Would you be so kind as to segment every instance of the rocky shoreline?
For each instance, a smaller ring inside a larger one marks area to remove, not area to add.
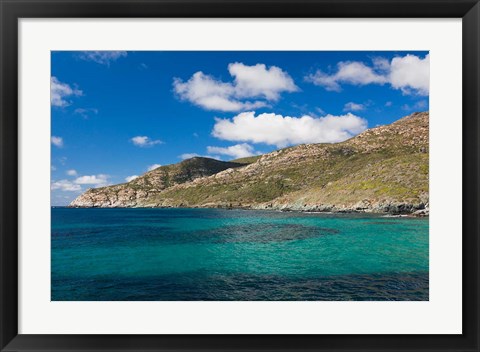
[[[422,204],[413,204],[397,203],[395,204],[386,204],[368,208],[362,207],[347,207],[331,205],[309,205],[297,206],[287,205],[272,207],[264,206],[266,207],[254,207],[250,209],[269,209],[283,211],[288,211],[320,213],[331,213],[338,214],[359,213],[383,214],[394,215],[409,215],[418,217],[429,216],[429,207]]]
[[[102,205],[96,206],[68,205],[68,208],[149,208],[170,209],[179,208],[202,209],[222,209],[263,210],[267,210],[287,212],[318,213],[343,214],[363,213],[368,214],[381,214],[395,216],[402,216],[425,217],[429,216],[429,204],[423,204],[394,203],[378,204],[374,207],[359,207],[361,206],[350,207],[330,205],[314,205],[282,204],[284,205],[270,204],[245,205],[223,204],[211,204],[188,206],[183,204],[179,205],[155,205],[145,206],[147,205],[115,206]]]

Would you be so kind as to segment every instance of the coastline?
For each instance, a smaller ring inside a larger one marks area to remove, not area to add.
[[[126,183],[87,189],[69,204],[73,207],[101,207],[192,208],[254,209],[309,212],[354,213],[372,213],[398,215],[427,216],[429,212],[428,175],[428,134],[429,112],[421,112],[406,116],[390,124],[369,129],[343,142],[328,144],[303,144],[278,150],[258,156],[244,164],[235,160],[227,162],[204,157],[193,157],[176,164],[161,166]]]
[[[117,208],[124,209],[139,209],[146,208],[169,209],[213,209],[236,210],[260,210],[269,211],[292,212],[316,214],[371,214],[382,215],[390,217],[429,217],[429,205],[424,206],[402,203],[397,204],[389,204],[384,207],[368,208],[338,207],[334,206],[316,205],[312,206],[304,205],[303,207],[287,205],[275,206],[271,204],[263,205],[251,205],[247,206],[243,205],[223,204],[209,205],[198,205],[190,206],[183,204],[177,206],[171,205],[129,205],[125,206],[115,205],[99,205],[87,206],[71,205],[63,206],[66,208],[91,209],[95,208],[100,209],[113,209]]]

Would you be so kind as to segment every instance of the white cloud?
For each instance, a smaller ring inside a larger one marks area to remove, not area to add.
[[[428,102],[425,100],[421,100],[414,104],[414,108],[417,109],[424,109],[428,107]]]
[[[311,74],[305,77],[305,80],[314,84],[318,86],[322,86],[328,91],[334,91],[339,92],[341,91],[341,87],[339,83],[338,84],[337,79],[335,75],[329,75],[320,70],[318,70],[313,74]]]
[[[87,175],[78,177],[74,182],[77,184],[84,185],[88,185],[103,186],[107,184],[109,176],[104,174],[99,174],[97,175]]]
[[[267,104],[261,101],[251,102],[248,101],[242,102],[234,98],[235,91],[232,85],[228,83],[224,83],[216,80],[212,77],[201,72],[196,72],[189,80],[184,82],[178,78],[174,79],[174,89],[175,91],[181,99],[190,101],[192,103],[208,110],[231,111],[238,111],[244,109],[252,109],[266,106]]]
[[[151,171],[157,168],[163,166],[160,164],[153,164],[151,165],[150,165],[147,167],[147,171]]]
[[[65,180],[53,181],[51,184],[51,190],[71,191],[79,191],[81,190],[81,186],[70,181],[63,179]]]
[[[390,101],[387,101],[385,104],[385,107],[390,107],[394,104]]]
[[[237,62],[229,64],[228,69],[231,76],[234,77],[234,87],[236,96],[239,97],[249,98],[254,97],[262,97],[270,101],[277,101],[280,97],[280,93],[285,92],[292,92],[299,91],[293,80],[288,74],[278,67],[274,66],[267,68],[265,64],[257,64],[253,66],[248,66],[241,63]]]
[[[51,165],[51,171],[56,171],[57,170],[55,166],[53,165]]]
[[[386,83],[387,79],[382,75],[377,73],[371,68],[360,62],[342,62],[338,64],[338,71],[336,75],[337,81],[344,82],[356,85],[364,85],[373,83],[382,84]]]
[[[92,61],[100,64],[109,66],[111,62],[115,61],[122,57],[127,57],[127,51],[84,51],[78,54],[78,56],[81,59],[87,61]]]
[[[413,93],[417,93],[420,95],[429,95],[430,57],[428,54],[424,59],[422,59],[414,55],[407,55],[404,57],[397,57],[393,58],[391,63],[390,82],[393,87],[407,94]]]
[[[381,57],[376,57],[372,59],[372,60],[374,68],[379,71],[383,71],[388,72],[388,71],[390,68],[390,63],[388,59]]]
[[[52,76],[51,79],[51,92],[50,96],[51,100],[51,106],[62,107],[68,106],[72,103],[64,98],[68,97],[75,96],[80,96],[84,93],[82,91],[65,83],[60,82],[56,77]]]
[[[217,154],[230,156],[234,158],[240,158],[247,157],[260,154],[257,152],[255,152],[253,146],[246,143],[242,143],[244,144],[239,144],[227,147],[223,147],[207,146],[207,152],[210,154]]]
[[[184,160],[189,159],[191,158],[200,156],[199,154],[195,153],[184,153],[179,156],[180,159]]]
[[[61,137],[56,136],[52,136],[51,139],[51,143],[57,147],[62,148],[64,144],[63,143],[63,138]]]
[[[129,182],[134,180],[140,176],[137,175],[133,175],[131,176],[127,176],[125,179],[125,181]]]
[[[358,104],[353,102],[349,102],[345,104],[344,107],[343,111],[360,111],[365,109],[365,105],[363,104]]]
[[[363,131],[367,128],[367,121],[364,119],[350,113],[340,116],[327,115],[322,117],[316,118],[306,115],[299,117],[294,117],[278,115],[271,113],[266,113],[255,116],[255,112],[245,112],[237,115],[232,119],[217,119],[212,132],[213,136],[225,140],[258,143],[264,143],[281,147],[304,143],[318,143],[325,142],[330,143],[343,141]]]
[[[328,74],[320,70],[305,77],[305,80],[319,86],[323,86],[327,91],[341,91],[341,84],[363,85],[374,84],[390,84],[392,88],[401,90],[405,94],[410,94],[429,95],[429,72],[430,58],[428,53],[423,59],[417,56],[409,54],[403,57],[395,57],[390,62],[384,58],[373,58],[373,67],[368,66],[362,62],[351,61],[338,63],[336,72],[332,74]]]
[[[321,115],[325,115],[326,113],[323,109],[319,107],[315,107],[315,112]]]
[[[236,111],[252,109],[268,106],[268,101],[275,101],[279,99],[282,92],[293,92],[299,90],[293,80],[286,72],[275,66],[268,68],[263,64],[248,66],[238,62],[229,64],[228,69],[230,74],[233,78],[233,82],[223,82],[215,79],[215,78],[200,71],[196,73],[186,82],[176,77],[173,82],[174,91],[181,99],[189,101],[194,104],[208,110],[231,111]],[[263,99],[259,100],[249,101],[244,99]]]
[[[109,177],[108,175],[100,174],[99,175],[83,176],[77,178],[73,181],[67,180],[65,179],[57,181],[52,181],[51,186],[51,190],[59,190],[63,191],[74,192],[81,191],[82,189],[81,185],[86,185],[103,186],[107,185],[107,180]],[[74,170],[68,170],[67,174],[71,176],[78,175]]]
[[[162,144],[164,143],[160,140],[153,140],[149,138],[151,137],[145,136],[136,136],[132,138],[131,137],[131,141],[135,146],[142,147],[151,147],[158,144]]]
[[[412,105],[406,104],[405,103],[402,107],[402,109],[408,111],[415,110],[420,111],[424,110],[428,108],[428,102],[425,100],[421,100]]]
[[[338,70],[335,74],[329,75],[319,70],[314,74],[307,76],[306,80],[315,84],[316,85],[324,86],[327,91],[341,91],[340,83],[347,83],[355,85],[363,85],[375,83],[380,84],[384,84],[387,80],[383,75],[375,73],[373,69],[360,62],[339,62],[337,66]]]
[[[77,114],[86,119],[91,115],[89,114],[98,114],[98,109],[94,108],[78,108],[74,110],[74,113]]]

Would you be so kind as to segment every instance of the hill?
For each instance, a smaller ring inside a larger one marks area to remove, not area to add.
[[[226,162],[208,158],[199,157],[195,157],[172,165],[161,166],[127,183],[111,186],[90,189],[75,199],[70,205],[73,207],[130,207],[141,206],[142,202],[150,197],[159,193],[173,186],[184,183],[190,182],[198,178],[213,175],[224,170],[244,166],[244,163]]]
[[[261,156],[226,162],[205,158],[193,158],[180,163],[159,168],[125,184],[89,190],[73,201],[70,206],[79,207],[235,207],[263,209],[346,212],[355,211],[397,213],[428,212],[429,112],[411,114],[391,124],[370,129],[344,142],[332,144],[312,144],[300,145],[279,150]]]

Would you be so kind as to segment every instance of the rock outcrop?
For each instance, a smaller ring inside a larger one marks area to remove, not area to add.
[[[229,162],[225,162],[208,158],[199,157],[195,157],[173,165],[161,166],[127,183],[111,186],[90,189],[75,199],[70,205],[72,207],[131,207],[142,206],[143,202],[151,196],[158,194],[164,190],[176,185],[193,181],[198,178],[216,174],[224,170],[244,166],[242,163]]]

